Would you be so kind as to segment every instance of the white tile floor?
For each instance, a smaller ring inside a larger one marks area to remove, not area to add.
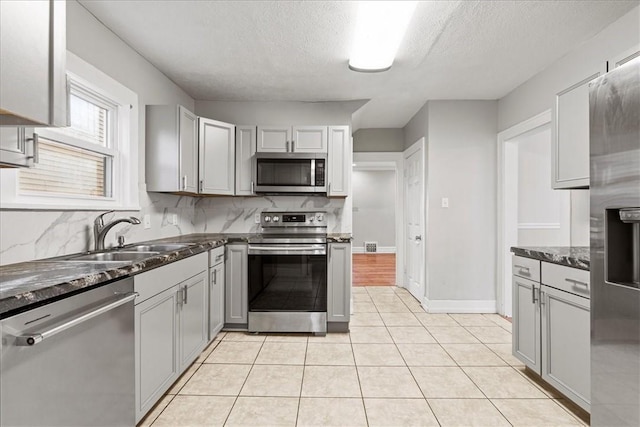
[[[527,373],[521,363],[511,355],[511,323],[496,314],[426,314],[415,299],[403,289],[390,287],[354,287],[354,312],[349,333],[319,337],[304,335],[253,335],[237,332],[221,333],[140,424],[146,426],[212,426],[216,425],[273,426],[550,426],[584,425],[588,420],[582,411]]]

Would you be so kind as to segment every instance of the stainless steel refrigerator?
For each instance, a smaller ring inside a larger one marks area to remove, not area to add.
[[[590,175],[591,277],[591,420],[593,426],[640,426],[640,57],[590,82]]]

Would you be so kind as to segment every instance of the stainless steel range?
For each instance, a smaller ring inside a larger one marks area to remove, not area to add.
[[[248,330],[252,332],[311,332],[319,334],[326,334],[327,298],[327,225],[325,212],[314,211],[312,212],[262,212],[261,217],[262,234],[249,240],[248,255],[249,261]]]

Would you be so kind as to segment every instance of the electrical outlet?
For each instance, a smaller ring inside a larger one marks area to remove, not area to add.
[[[172,220],[172,225],[178,225],[178,215],[174,213],[173,215],[172,213],[171,222]]]
[[[254,220],[256,224],[259,224],[261,221],[260,213],[256,213],[254,217]]]
[[[143,223],[144,229],[150,229],[151,227],[151,221],[150,216],[149,214],[145,214],[143,217]]]
[[[449,199],[443,196],[441,204],[442,208],[448,208],[449,206]]]

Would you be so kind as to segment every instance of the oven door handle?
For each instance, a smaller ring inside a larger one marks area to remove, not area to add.
[[[269,254],[278,255],[326,255],[326,245],[301,245],[281,246],[265,245],[255,246],[249,245],[248,250],[249,255]]]

